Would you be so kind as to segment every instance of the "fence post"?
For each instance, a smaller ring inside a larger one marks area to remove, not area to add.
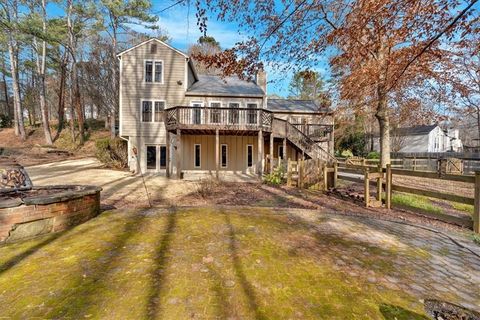
[[[369,207],[370,198],[369,200],[370,195],[369,192],[370,192],[369,187],[369,168],[365,168],[364,175],[364,194],[365,206],[368,207]]]
[[[289,188],[292,184],[292,174],[291,161],[292,160],[288,159],[287,166],[287,186],[289,186]]]
[[[413,163],[413,171],[416,171],[416,156],[414,156]]]
[[[304,186],[304,160],[302,159],[301,158],[298,162],[297,166],[298,170],[298,186],[299,188],[303,188]]]
[[[391,209],[391,205],[392,189],[392,176],[391,165],[389,164],[387,164],[386,169],[386,207],[387,209]]]
[[[474,204],[474,208],[473,217],[474,225],[473,229],[474,233],[480,233],[480,171],[476,171],[475,174],[475,185]]]
[[[380,163],[378,166],[378,173],[382,174],[377,179],[377,200],[381,202],[382,200],[383,182],[382,175],[383,177],[383,171],[382,166]]]
[[[338,163],[336,162],[334,162],[334,168],[333,166],[334,170],[333,183],[333,188],[337,188],[337,182],[338,176],[337,178],[338,172]]]
[[[326,191],[328,190],[328,169],[327,164],[325,161],[323,164],[322,170],[323,168],[323,190]]]

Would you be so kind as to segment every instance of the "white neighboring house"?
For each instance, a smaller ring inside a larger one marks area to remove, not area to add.
[[[463,150],[463,146],[462,142],[459,138],[459,129],[453,129],[443,130],[437,125],[425,125],[423,126],[419,126],[399,128],[391,132],[391,148],[392,152],[412,153],[421,152],[449,152],[447,151],[460,152]],[[374,139],[374,150],[379,152],[379,138],[377,135]]]

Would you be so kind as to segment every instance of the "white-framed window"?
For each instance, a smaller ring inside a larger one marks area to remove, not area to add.
[[[247,164],[247,168],[251,168],[253,165],[253,145],[250,144],[246,146],[247,148],[246,160]]]
[[[220,101],[211,101],[209,104],[210,110],[210,120],[209,118],[210,123],[216,124],[217,123],[221,123],[221,111],[220,109],[222,105]]]
[[[228,164],[228,145],[226,144],[221,144],[220,154],[221,158],[221,167],[223,168],[227,168]]]
[[[145,60],[144,63],[144,81],[147,83],[158,83],[163,84],[163,61],[161,60]]]
[[[152,108],[152,101],[142,100],[141,105],[141,116],[142,122],[152,122],[153,117],[152,116],[153,113]]]
[[[142,100],[141,103],[141,121],[144,122],[160,122],[164,119],[163,118],[162,114],[165,108],[166,102],[162,100]]]
[[[196,168],[200,168],[201,166],[201,144],[194,144],[194,167]]]

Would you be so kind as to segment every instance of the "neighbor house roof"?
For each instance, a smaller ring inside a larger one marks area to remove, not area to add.
[[[222,96],[237,96],[260,97],[264,97],[264,91],[254,82],[242,80],[235,76],[223,77],[212,75],[198,75],[198,80],[186,90],[186,95]]]
[[[391,130],[391,134],[393,134],[397,136],[406,136],[423,135],[427,135],[439,125],[433,124],[435,125],[423,125],[408,127],[402,127],[394,129]],[[377,132],[372,135],[377,138],[381,135]]]
[[[308,113],[319,112],[328,112],[331,111],[325,108],[322,108],[312,100],[306,100],[284,99],[273,99],[269,98],[267,101],[267,109],[271,111],[278,112],[304,112]]]
[[[408,127],[404,127],[398,128],[394,130],[396,135],[406,136],[415,135],[423,135],[428,134],[438,126],[435,124],[433,125],[424,125]]]

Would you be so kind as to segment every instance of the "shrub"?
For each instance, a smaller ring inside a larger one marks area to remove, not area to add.
[[[13,121],[8,115],[0,114],[0,128],[8,128],[13,126]]]
[[[369,159],[380,159],[380,154],[378,152],[374,151],[373,152],[369,152],[366,158]]]
[[[275,168],[274,168],[273,172],[266,175],[264,179],[264,181],[266,184],[277,185],[284,183],[284,177],[285,173],[284,168],[283,166],[279,166]]]
[[[110,167],[117,168],[123,168],[127,167],[128,161],[128,156],[127,143],[122,139],[118,137],[114,139],[106,138],[98,139],[95,144],[96,148],[96,157],[103,163]]]
[[[212,195],[215,189],[220,183],[219,181],[213,178],[204,178],[206,179],[201,179],[197,184],[196,192],[203,198],[207,198],[211,195]]]
[[[353,153],[349,150],[343,150],[340,154],[341,157],[346,157],[344,158],[353,157]]]

